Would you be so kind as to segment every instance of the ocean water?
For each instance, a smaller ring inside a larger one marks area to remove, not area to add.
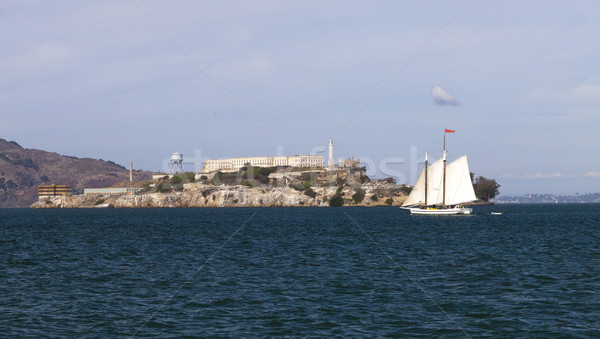
[[[600,337],[600,205],[505,205],[475,207],[475,216],[413,216],[398,208],[279,208],[195,209],[92,209],[58,210],[0,209],[0,337],[14,337],[298,337]],[[490,211],[503,211],[503,215],[490,215]]]

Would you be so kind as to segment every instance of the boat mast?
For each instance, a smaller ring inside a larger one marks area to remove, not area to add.
[[[424,171],[425,175],[425,192],[424,201],[424,205],[427,206],[427,191],[428,189],[427,184],[427,180],[428,174],[427,176],[428,166],[428,156],[426,152],[425,159],[425,167]]]
[[[444,140],[443,159],[443,181],[442,200],[442,208],[445,208],[445,199],[446,179],[446,156],[445,139],[446,131],[444,134]]]

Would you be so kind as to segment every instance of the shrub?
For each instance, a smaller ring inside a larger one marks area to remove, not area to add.
[[[270,173],[276,171],[277,167],[260,167],[246,166],[241,168],[238,172],[238,177],[247,179],[253,182],[263,184],[269,184],[269,179],[268,177]]]
[[[93,204],[96,206],[104,203],[106,201],[103,199],[101,199],[97,201]]]
[[[344,204],[344,200],[342,196],[338,194],[334,195],[329,201],[329,205],[333,207],[338,207],[343,205]]]
[[[171,178],[170,183],[173,184],[181,184],[183,181],[182,177],[178,175],[175,175]]]
[[[412,187],[410,186],[405,186],[407,185],[400,187],[400,191],[406,195],[410,194],[411,190],[412,192]]]
[[[365,192],[361,189],[357,189],[355,193],[355,194],[352,195],[352,198],[356,204],[362,202],[365,196]]]
[[[391,198],[387,198],[385,202],[386,204],[391,206],[393,203],[393,199]]]
[[[378,200],[378,199],[377,195],[373,194],[370,198],[372,201],[377,202]]]
[[[315,198],[317,194],[314,190],[311,189],[313,188],[309,188],[304,191],[304,194],[312,198]]]
[[[295,188],[294,189],[299,191],[303,191],[309,188],[310,188],[310,182],[307,187],[306,182],[298,183],[297,181],[296,183],[292,183],[288,186],[291,188]]]
[[[170,184],[165,184],[161,183],[156,186],[156,192],[163,193],[171,191],[172,187],[172,185]]]

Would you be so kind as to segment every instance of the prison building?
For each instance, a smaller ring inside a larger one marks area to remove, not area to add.
[[[40,199],[49,197],[58,196],[72,196],[72,187],[65,185],[59,185],[53,184],[51,185],[42,185],[38,186],[38,196]]]
[[[140,188],[127,187],[129,188],[88,188],[84,189],[84,196],[117,196],[135,194]]]
[[[324,163],[322,155],[296,155],[294,156],[257,157],[247,157],[218,159],[212,159],[206,160],[205,165],[201,172],[206,173],[217,171],[226,172],[236,172],[241,168],[249,165],[255,167],[275,167],[279,166],[302,167],[322,167]]]

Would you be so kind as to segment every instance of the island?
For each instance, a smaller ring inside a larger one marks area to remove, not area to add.
[[[126,208],[177,207],[269,207],[348,206],[400,206],[407,196],[411,188],[405,185],[397,185],[395,179],[391,178],[372,180],[367,176],[365,167],[359,167],[360,161],[348,159],[347,166],[333,168],[321,167],[303,167],[281,166],[271,167],[243,166],[237,172],[229,173],[217,171],[207,174],[190,172],[160,175],[154,175],[152,180],[136,182],[120,182],[105,190],[90,191],[79,195],[66,195],[40,196],[39,200],[31,205],[32,208],[98,208],[103,207]]]

